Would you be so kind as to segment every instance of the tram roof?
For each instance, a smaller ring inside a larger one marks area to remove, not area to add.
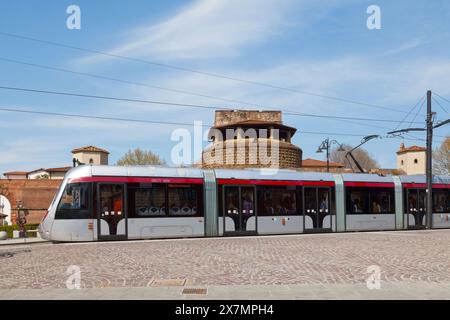
[[[424,175],[406,175],[404,176],[400,176],[400,179],[402,183],[413,183],[422,184],[426,183],[426,176]],[[437,175],[433,175],[433,183],[436,184],[450,184],[450,176]]]
[[[344,173],[346,174],[341,174],[343,178],[344,181],[351,182],[375,182],[384,183],[392,183],[394,182],[392,176],[381,176],[376,174],[356,173]]]
[[[313,172],[304,172],[292,170],[284,169],[267,169],[252,168],[248,169],[240,169],[236,170],[232,169],[215,169],[216,178],[221,179],[230,179],[259,180],[294,180],[317,181],[334,181],[333,174],[329,173]]]
[[[66,178],[74,178],[96,176],[153,177],[196,178],[203,178],[205,170],[197,168],[178,168],[159,166],[109,166],[83,165],[71,169],[66,173]],[[312,172],[298,171],[286,169],[270,169],[248,168],[246,169],[214,169],[215,175],[217,179],[231,179],[256,180],[293,180],[316,181],[333,181],[336,174],[323,172]],[[376,174],[346,173],[337,175],[341,175],[344,181],[373,182],[386,182],[390,183],[394,182],[392,176],[380,176]],[[407,175],[399,177],[402,183],[426,183],[426,179],[425,175]],[[433,175],[433,183],[440,184],[450,184],[450,176],[441,176]]]
[[[72,169],[67,173],[66,177],[71,178],[93,176],[111,176],[134,177],[158,177],[203,178],[203,172],[201,169],[191,168],[175,168],[159,166],[96,166],[84,165]]]

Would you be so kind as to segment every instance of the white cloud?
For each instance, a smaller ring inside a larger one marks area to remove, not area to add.
[[[404,42],[397,46],[387,50],[382,54],[382,56],[386,56],[398,54],[418,47],[427,43],[428,43],[424,38],[420,37]]]
[[[298,5],[299,1],[287,0],[197,0],[186,7],[177,14],[160,23],[149,26],[142,26],[126,34],[126,38],[123,43],[109,52],[118,55],[129,55],[135,57],[156,57],[161,60],[174,59],[216,57],[227,56],[237,54],[240,48],[264,41],[277,34],[281,34],[283,27],[294,22],[289,22],[287,16],[294,4]],[[108,58],[106,56],[96,55],[85,58],[83,62],[97,62]]]

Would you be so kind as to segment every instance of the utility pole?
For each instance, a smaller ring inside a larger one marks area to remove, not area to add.
[[[432,146],[433,130],[442,126],[446,125],[450,123],[450,119],[438,122],[436,125],[433,125],[433,118],[435,113],[432,112],[432,106],[431,104],[432,94],[431,90],[427,90],[427,108],[426,129],[422,128],[411,128],[396,130],[387,133],[390,134],[398,134],[405,133],[413,131],[426,131],[427,135],[426,144],[426,224],[425,222],[426,228],[432,229],[432,215],[433,207],[432,203],[433,197],[432,184],[433,180],[432,165]]]
[[[431,229],[432,227],[432,209],[433,211],[432,202],[433,198],[432,193],[432,182],[433,178],[432,169],[432,149],[433,127],[433,117],[431,101],[432,97],[432,93],[430,89],[427,92],[427,133],[426,150],[426,182],[427,186],[426,195],[426,209],[427,207],[426,216],[426,228]]]

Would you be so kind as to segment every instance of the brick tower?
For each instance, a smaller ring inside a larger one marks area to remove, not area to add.
[[[275,162],[277,168],[291,168],[293,169],[301,167],[302,154],[302,150],[290,142],[296,131],[295,128],[287,126],[282,123],[282,115],[281,111],[258,111],[236,110],[220,110],[215,112],[215,122],[209,133],[212,144],[205,149],[202,155],[202,168],[257,168],[272,167]]]

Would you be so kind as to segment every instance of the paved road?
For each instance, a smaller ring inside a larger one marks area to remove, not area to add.
[[[404,295],[407,284],[428,289],[429,297],[450,299],[450,230],[415,231],[302,235],[236,238],[190,239],[73,244],[41,244],[0,247],[0,263],[3,270],[8,270],[0,279],[0,294],[8,293],[13,296],[22,289],[45,289],[49,292],[56,288],[65,288],[70,275],[66,270],[73,265],[80,267],[80,288],[129,288],[149,288],[174,290],[178,296],[183,287],[211,288],[210,293],[224,285],[231,289],[234,284],[251,288],[276,288],[286,288],[290,290],[294,288],[321,288],[326,292],[333,288],[356,288],[367,291],[366,282],[369,275],[367,268],[375,265],[381,269],[381,288],[402,288]],[[415,297],[424,299],[423,294]]]

